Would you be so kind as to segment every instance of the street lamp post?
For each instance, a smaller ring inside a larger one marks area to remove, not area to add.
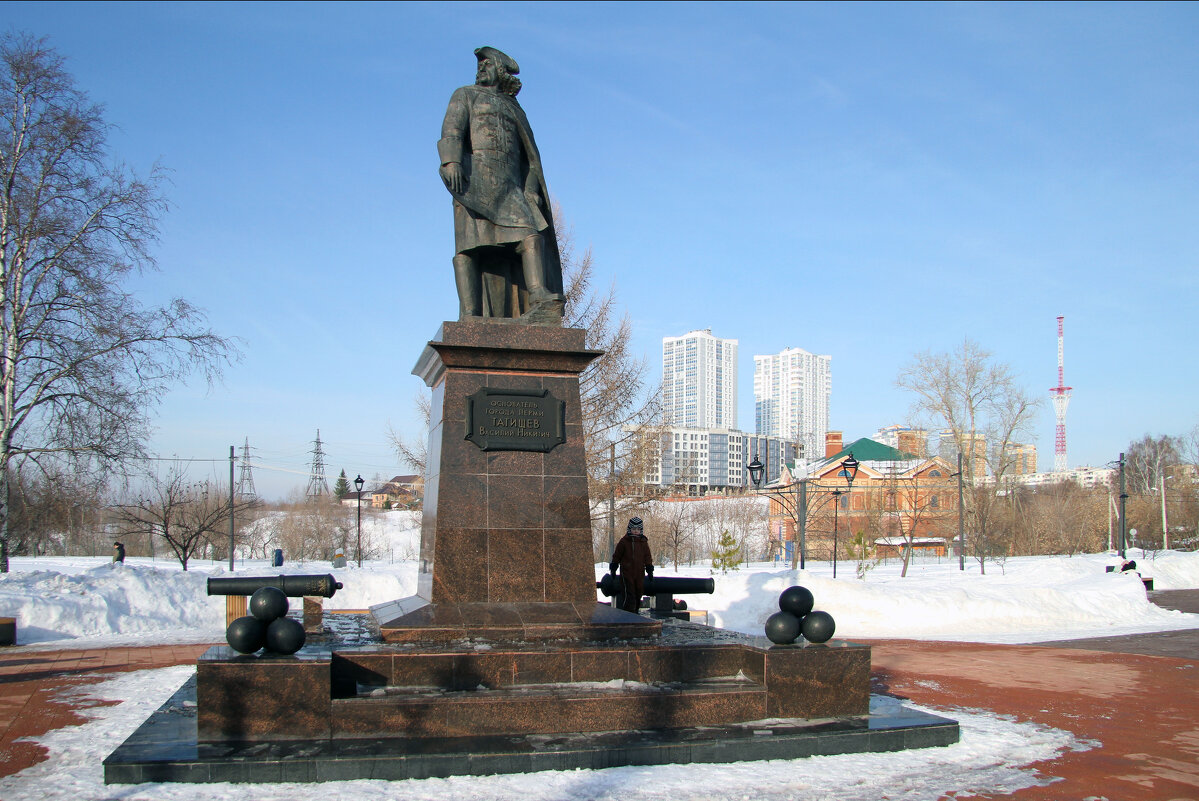
[[[361,568],[362,562],[361,537],[361,493],[364,481],[359,473],[353,482],[356,488],[357,506],[357,546],[356,550],[357,556],[357,565]]]
[[[833,573],[833,578],[837,578],[838,531],[838,519],[840,503],[840,497],[845,493],[840,490],[833,490],[832,493],[834,500],[834,545],[832,561]]]
[[[964,572],[964,558],[966,545],[964,535],[964,515],[963,492],[963,455],[960,450],[957,456],[957,472],[953,474],[958,480],[959,555],[959,570]]]
[[[844,491],[834,490],[833,493],[835,506],[834,511],[834,540],[833,563],[833,578],[836,579],[838,547],[838,513],[840,505],[840,499],[843,494],[848,494],[852,489],[853,482],[856,477],[860,465],[851,452],[841,464],[842,470],[838,473],[847,479],[847,487]]]

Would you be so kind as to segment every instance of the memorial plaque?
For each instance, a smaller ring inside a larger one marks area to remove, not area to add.
[[[551,395],[548,390],[530,390],[483,388],[467,398],[465,439],[471,441],[483,451],[528,451],[545,453],[565,442],[565,403]]]

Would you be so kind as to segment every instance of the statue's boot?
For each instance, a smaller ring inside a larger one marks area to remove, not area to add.
[[[517,251],[521,257],[522,268],[525,284],[529,294],[530,305],[534,307],[549,302],[561,302],[565,299],[561,294],[550,292],[545,286],[545,264],[544,257],[545,247],[542,235],[537,234],[525,238],[518,247]]]
[[[454,257],[453,262],[455,277],[460,303],[460,319],[464,320],[470,317],[478,317],[482,316],[481,274],[478,266],[471,256],[464,254],[459,254]]]

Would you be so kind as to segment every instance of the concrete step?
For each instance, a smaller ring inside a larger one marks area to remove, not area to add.
[[[548,734],[621,730],[688,728],[767,718],[767,694],[764,686],[742,676],[679,683],[593,682],[511,686],[506,688],[450,691],[431,687],[390,687],[370,689],[365,695],[332,700],[331,728],[333,738],[415,737],[420,738],[490,735],[519,735],[534,731]]]

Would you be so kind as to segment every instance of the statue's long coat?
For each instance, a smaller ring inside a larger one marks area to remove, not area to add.
[[[546,263],[546,288],[552,292],[562,292],[561,266],[549,196],[540,157],[527,117],[515,97],[486,86],[472,85],[459,88],[453,93],[447,109],[438,146],[441,165],[456,163],[461,165],[467,181],[466,192],[454,195],[454,208],[456,252],[463,253],[480,247],[516,243],[533,233],[543,234]],[[532,202],[532,189],[539,197],[538,202]]]

